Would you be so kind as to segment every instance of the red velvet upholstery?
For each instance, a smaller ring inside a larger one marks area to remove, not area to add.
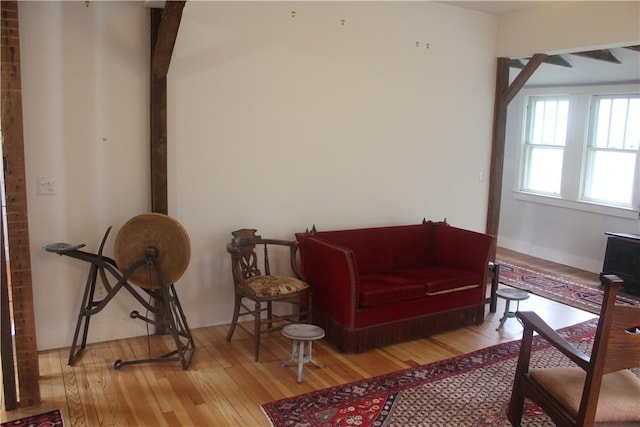
[[[489,252],[493,236],[436,223],[429,222],[421,224],[295,234],[300,248],[302,274],[313,289],[313,310],[314,322],[325,328],[327,340],[346,352],[357,352],[380,346],[433,334],[444,330],[482,322],[484,318],[484,304]]]

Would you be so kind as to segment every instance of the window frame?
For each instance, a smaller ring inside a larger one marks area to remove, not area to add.
[[[640,212],[640,183],[636,182],[631,207],[623,207],[584,199],[584,185],[586,177],[587,157],[592,131],[593,104],[596,96],[634,96],[640,94],[640,83],[628,83],[626,84],[523,88],[518,96],[519,105],[513,105],[517,110],[518,115],[514,125],[517,130],[518,140],[513,143],[517,146],[515,178],[512,194],[518,200],[573,209],[606,215],[638,220]],[[568,96],[570,101],[566,144],[565,142],[560,194],[548,194],[524,190],[524,173],[528,166],[525,145],[528,130],[528,107],[530,97],[546,97],[555,97]],[[640,153],[636,158],[635,176],[637,180],[640,176]]]
[[[562,182],[559,183],[559,191],[555,192],[532,189],[528,184],[530,177],[531,166],[530,162],[535,148],[562,151],[562,158],[564,158],[566,147],[566,134],[564,140],[564,144],[560,145],[554,144],[544,144],[533,141],[534,127],[532,124],[532,119],[536,114],[534,106],[534,101],[547,101],[551,100],[556,102],[565,101],[570,102],[569,96],[565,94],[544,95],[530,95],[526,97],[524,108],[524,124],[522,141],[523,161],[519,180],[521,191],[534,194],[553,197],[561,197],[561,190]],[[553,123],[556,127],[554,130],[554,134],[557,129],[557,123]]]

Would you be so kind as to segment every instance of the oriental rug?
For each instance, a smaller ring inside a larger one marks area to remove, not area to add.
[[[506,416],[520,345],[520,340],[501,344],[450,359],[325,389],[261,405],[262,409],[273,427],[291,426],[304,427],[317,426],[402,427],[425,426],[510,426]],[[532,366],[569,366],[571,362],[536,335],[532,357]],[[597,319],[559,330],[560,334],[583,350],[589,352],[595,331]],[[555,425],[537,405],[527,403],[522,426],[550,426]],[[634,371],[639,377],[640,371]]]
[[[524,266],[510,263],[500,260],[496,260],[500,265],[499,279],[500,283],[532,293],[557,302],[596,314],[599,314],[603,298],[603,290],[597,285],[576,282],[564,277],[550,275],[543,272],[533,270]],[[618,303],[623,304],[640,306],[640,297],[619,291],[617,297]]]
[[[25,427],[60,427],[64,426],[62,416],[60,410],[56,409],[45,413],[30,416],[17,419],[12,421],[4,422],[0,425],[2,427],[18,427],[16,426]]]

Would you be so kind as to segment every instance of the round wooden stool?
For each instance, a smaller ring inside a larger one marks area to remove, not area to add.
[[[326,332],[319,326],[308,324],[291,324],[285,326],[282,330],[282,335],[292,340],[292,355],[290,359],[281,363],[281,366],[285,367],[292,363],[297,363],[298,366],[297,379],[298,384],[302,382],[303,370],[304,364],[310,362],[322,369],[324,365],[314,360],[312,356],[312,345],[313,341],[323,338]],[[308,351],[305,355],[305,350],[304,346],[305,342],[308,343]]]
[[[505,311],[503,316],[500,320],[499,327],[495,330],[498,331],[503,328],[503,326],[507,319],[516,317],[515,313],[519,310],[519,301],[525,300],[529,298],[529,294],[526,292],[518,289],[510,288],[506,288],[502,289],[498,289],[496,292],[497,297],[505,299]],[[514,312],[510,311],[510,301],[516,301],[517,303],[516,311]]]

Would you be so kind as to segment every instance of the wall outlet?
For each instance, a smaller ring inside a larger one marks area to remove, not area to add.
[[[37,179],[37,183],[36,194],[39,195],[56,195],[56,179],[51,177],[40,177]]]

